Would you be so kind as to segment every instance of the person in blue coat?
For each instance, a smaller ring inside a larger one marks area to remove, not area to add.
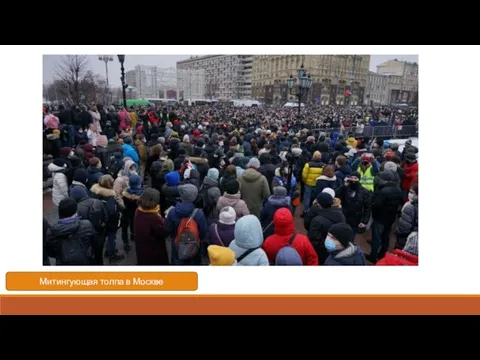
[[[195,209],[194,203],[198,195],[198,188],[191,184],[186,184],[178,187],[178,191],[182,202],[176,204],[168,213],[166,221],[166,235],[171,237],[173,242],[176,237],[179,226],[182,219],[190,216]],[[185,261],[181,261],[178,256],[175,246],[172,243],[172,257],[171,265],[202,265],[202,251],[199,251],[195,257]],[[193,219],[196,221],[198,229],[199,235],[201,241],[205,238],[209,230],[207,219],[202,209],[198,209]]]
[[[124,140],[124,144],[122,145],[123,153],[123,158],[128,157],[132,159],[134,161],[138,168],[139,161],[139,157],[137,151],[133,148],[132,143],[133,142],[131,137],[126,137]]]

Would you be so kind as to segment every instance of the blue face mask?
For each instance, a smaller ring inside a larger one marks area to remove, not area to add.
[[[336,250],[336,245],[334,241],[329,237],[327,236],[324,242],[325,248],[330,252]]]

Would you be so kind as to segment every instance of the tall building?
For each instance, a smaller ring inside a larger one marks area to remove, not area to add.
[[[405,103],[414,105],[418,104],[418,64],[409,62],[401,61],[395,59],[383,63],[377,66],[377,73],[370,72],[367,83],[367,89],[365,93],[365,100],[368,104],[372,102],[375,104],[388,105],[401,103]]]
[[[177,80],[176,69],[172,67],[168,68],[161,68],[154,66],[137,65],[134,70],[128,71],[126,73],[126,80],[128,85],[134,87],[136,93],[139,98],[167,98],[167,96],[172,97],[172,91],[176,93],[173,97],[177,98]]]
[[[318,103],[323,105],[334,104],[343,105],[350,99],[352,105],[359,105],[363,102],[370,60],[370,55],[255,55],[252,62],[252,97],[268,104],[280,104],[295,99],[295,94],[290,94],[287,84],[287,79],[292,75],[297,78],[297,70],[303,64],[306,71],[311,77],[313,81],[312,86],[306,97],[302,98],[302,102]],[[347,89],[351,92],[351,97],[344,95]]]
[[[135,70],[131,70],[126,72],[126,82],[129,86],[137,88],[136,87],[136,72]]]
[[[201,99],[205,98],[205,71],[202,69],[177,69],[177,85],[178,89],[179,99]]]
[[[194,56],[189,59],[177,62],[177,71],[181,74],[178,79],[182,79],[182,86],[186,89],[190,89],[185,84],[190,84],[190,74],[197,72],[203,72],[204,76],[204,93],[202,98],[222,100],[233,99],[249,99],[251,96],[251,85],[252,55],[209,55],[207,56]],[[184,92],[186,98],[188,98],[188,91],[180,90]]]

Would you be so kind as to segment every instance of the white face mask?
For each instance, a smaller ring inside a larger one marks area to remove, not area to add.
[[[69,154],[70,158],[72,156],[74,156],[74,152],[72,150]]]
[[[284,170],[284,173],[288,175],[289,173],[289,169],[290,168],[286,167],[282,170]]]
[[[417,196],[413,193],[410,192],[408,195],[408,198],[410,202],[412,202],[417,199]]]
[[[220,166],[223,167],[225,166],[225,161],[223,160],[220,161]]]
[[[223,146],[224,144],[223,140],[222,142],[221,140],[219,143],[219,146]]]

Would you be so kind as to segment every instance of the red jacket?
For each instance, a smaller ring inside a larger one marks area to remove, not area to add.
[[[275,234],[268,237],[263,244],[263,248],[266,253],[270,263],[274,265],[277,252],[283,247],[287,245],[289,240],[295,231],[292,214],[290,210],[286,208],[280,208],[275,213],[273,219]],[[318,257],[312,245],[307,236],[301,234],[297,234],[291,246],[296,250],[302,259],[304,265],[310,265],[315,266],[319,265]]]
[[[402,189],[407,191],[410,190],[411,186],[416,183],[418,183],[418,162],[416,162],[412,164],[405,164],[404,167],[404,176],[402,184]]]
[[[379,261],[376,265],[379,266],[418,266],[418,256],[414,255],[398,249],[396,249],[393,254],[388,252],[385,257]]]

